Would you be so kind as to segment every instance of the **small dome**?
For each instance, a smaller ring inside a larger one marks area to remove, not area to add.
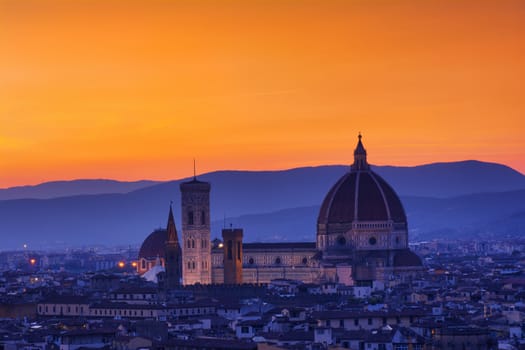
[[[422,262],[420,258],[413,252],[407,249],[396,254],[394,258],[394,266],[397,267],[403,267],[422,266]]]
[[[143,258],[146,259],[154,259],[158,256],[159,257],[164,258],[165,254],[165,247],[167,239],[167,230],[162,229],[158,229],[153,232],[144,240],[139,251],[139,259]]]

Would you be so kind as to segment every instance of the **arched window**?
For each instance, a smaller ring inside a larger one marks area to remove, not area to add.
[[[191,248],[191,241],[189,238],[187,241],[187,248]]]
[[[194,223],[194,215],[193,211],[189,211],[188,214],[188,223],[189,225],[193,225]]]
[[[192,238],[191,243],[192,248],[195,248],[195,240],[193,239]]]
[[[192,268],[195,269],[196,268],[196,264],[194,260],[192,263]]]
[[[187,264],[188,265],[188,269],[191,269],[191,263],[189,260]]]
[[[204,225],[206,224],[206,216],[205,211],[201,211],[201,224]]]

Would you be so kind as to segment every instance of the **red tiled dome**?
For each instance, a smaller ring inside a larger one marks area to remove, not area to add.
[[[361,141],[361,136],[360,134],[358,144],[354,152],[354,162],[349,173],[345,174],[330,190],[324,200],[321,207],[318,218],[318,224],[332,224],[351,223],[354,221],[392,221],[396,223],[402,223],[406,224],[406,215],[401,202],[394,190],[388,184],[385,180],[371,170],[367,162],[367,158],[366,151]]]
[[[165,254],[165,247],[167,239],[167,230],[161,229],[157,229],[148,236],[143,242],[139,251],[139,259],[143,258],[148,259],[153,259],[157,257],[164,258]]]
[[[406,215],[401,202],[394,190],[378,175],[369,169],[365,171],[352,171],[343,176],[332,188],[328,193],[323,202],[319,214],[318,223],[322,224],[345,223],[350,223],[354,221],[387,221],[391,220],[397,223],[406,223]]]

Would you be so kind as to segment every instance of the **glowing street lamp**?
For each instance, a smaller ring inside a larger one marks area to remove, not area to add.
[[[125,263],[123,261],[119,261],[118,263],[118,267],[120,268],[124,268],[125,267]]]
[[[36,259],[35,258],[31,258],[29,261],[32,266],[34,266],[36,263]]]

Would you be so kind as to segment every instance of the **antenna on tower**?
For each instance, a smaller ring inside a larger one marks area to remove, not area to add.
[[[194,180],[196,180],[196,165],[195,158],[193,158],[194,175]]]

